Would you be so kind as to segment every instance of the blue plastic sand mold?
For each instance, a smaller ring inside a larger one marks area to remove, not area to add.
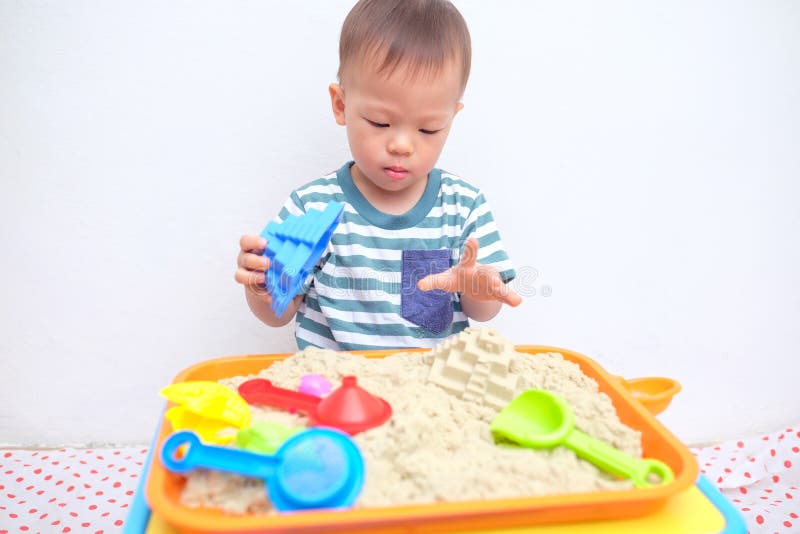
[[[358,448],[349,436],[337,430],[325,428],[312,428],[291,436],[272,456],[243,450],[202,444],[197,435],[190,431],[181,431],[173,434],[165,441],[161,451],[161,461],[166,468],[173,472],[182,473],[198,468],[210,468],[265,479],[269,497],[276,509],[280,511],[326,508],[350,508],[361,491],[364,481],[364,469],[363,458]],[[176,456],[183,446],[183,457]]]
[[[281,223],[271,221],[260,234],[268,241],[264,255],[271,261],[266,276],[266,287],[272,298],[272,309],[278,317],[282,315],[292,298],[298,294],[305,280],[324,252],[331,237],[342,216],[344,205],[338,202],[330,202],[324,211],[312,210],[301,216],[290,215]]]

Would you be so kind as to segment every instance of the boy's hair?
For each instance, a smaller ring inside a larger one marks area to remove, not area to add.
[[[461,62],[462,90],[466,86],[471,64],[471,40],[465,20],[449,0],[360,0],[351,10],[344,21],[340,37],[338,77],[340,81],[348,65],[361,60],[375,61],[378,66],[377,72],[389,76],[399,67],[407,68],[407,75],[412,79],[421,74],[428,75],[437,75],[449,60],[455,59]]]

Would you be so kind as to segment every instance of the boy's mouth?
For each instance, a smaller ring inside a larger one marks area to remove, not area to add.
[[[406,178],[408,174],[408,170],[402,167],[396,166],[391,166],[389,167],[385,167],[384,170],[385,174],[394,180],[400,180]]]

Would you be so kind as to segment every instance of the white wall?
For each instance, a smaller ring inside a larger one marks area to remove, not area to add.
[[[457,1],[472,29],[475,53],[472,77],[462,111],[440,164],[483,185],[517,266],[540,273],[525,286],[538,290],[518,309],[507,309],[492,324],[517,343],[558,345],[588,354],[610,371],[628,376],[663,375],[679,379],[685,388],[662,419],[686,443],[700,443],[772,429],[800,420],[800,390],[797,386],[800,333],[800,209],[800,3],[787,2]],[[326,87],[336,74],[338,30],[351,1],[273,2],[77,2],[0,0],[0,370],[0,445],[148,443],[162,404],[156,392],[184,367],[220,355],[293,350],[291,327],[272,331],[252,318],[232,277],[239,234],[260,231],[292,187],[337,167],[348,157],[344,133],[329,116]]]

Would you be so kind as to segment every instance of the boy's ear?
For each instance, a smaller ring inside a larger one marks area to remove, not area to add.
[[[344,93],[342,87],[337,83],[331,83],[329,86],[329,92],[331,99],[331,104],[334,117],[337,124],[341,125],[345,125],[345,108]]]

